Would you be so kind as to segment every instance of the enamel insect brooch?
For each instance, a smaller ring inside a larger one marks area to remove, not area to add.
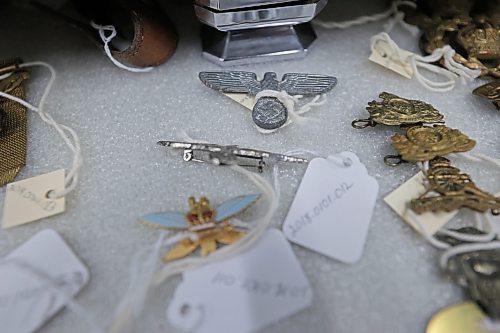
[[[197,241],[187,237],[183,239],[162,257],[164,261],[170,261],[184,257],[190,254],[199,248],[202,256],[205,256],[215,251],[218,244],[228,245],[234,243],[244,235],[243,231],[239,230],[230,223],[231,218],[241,213],[257,201],[260,195],[244,195],[226,201],[216,208],[211,207],[209,200],[205,197],[201,197],[198,202],[193,196],[188,199],[189,209],[188,213],[174,212],[166,212],[147,215],[142,218],[142,222],[147,225],[156,228],[163,229],[175,232],[194,232],[198,237]]]

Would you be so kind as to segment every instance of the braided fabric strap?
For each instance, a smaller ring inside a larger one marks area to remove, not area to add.
[[[26,162],[27,132],[27,109],[18,103],[4,98],[0,98],[0,107],[3,111],[4,118],[2,127],[0,131],[0,186],[12,182]],[[12,95],[24,99],[24,94],[23,81],[29,78],[29,72],[22,70],[18,70],[14,72],[3,74],[0,83],[0,89],[5,92],[9,92]],[[0,60],[0,70],[19,63],[19,60],[14,59],[12,60]]]

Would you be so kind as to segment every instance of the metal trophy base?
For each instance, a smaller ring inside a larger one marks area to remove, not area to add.
[[[223,32],[208,26],[202,26],[202,32],[203,56],[209,60],[222,66],[231,66],[276,60],[303,58],[306,54],[307,50],[316,38],[316,34],[309,22],[304,24],[269,27],[254,29],[232,30],[234,31]]]

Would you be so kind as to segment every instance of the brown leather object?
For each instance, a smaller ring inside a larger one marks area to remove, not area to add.
[[[134,34],[133,39],[129,47],[122,51],[112,51],[114,57],[119,61],[139,67],[157,66],[167,61],[175,52],[177,45],[177,36],[174,30],[167,21],[166,17],[158,14],[151,9],[144,7],[136,6],[130,10],[129,14],[133,24]]]
[[[91,21],[101,25],[114,25],[117,35],[110,44],[113,57],[124,64],[139,67],[157,66],[168,60],[175,52],[178,38],[176,31],[161,7],[153,0],[71,0],[62,8],[54,8],[36,0],[32,0],[32,4],[37,8],[66,22],[86,33],[101,49],[103,44],[98,32],[90,26]],[[113,46],[120,44],[119,48]]]

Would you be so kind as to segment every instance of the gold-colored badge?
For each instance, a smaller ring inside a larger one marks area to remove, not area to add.
[[[425,332],[426,333],[492,333],[492,331],[485,326],[487,317],[479,306],[474,302],[470,301],[463,303],[454,305],[444,308],[433,316],[430,321]]]
[[[475,146],[476,142],[456,129],[452,129],[446,126],[440,125],[436,125],[432,127],[419,126],[411,127],[407,130],[406,135],[396,134],[392,137],[392,145],[399,153],[399,155],[389,155],[384,158],[385,163],[392,166],[397,165],[405,161],[410,162],[418,162],[429,161],[438,156],[446,155],[451,153],[466,152],[470,150]]]
[[[473,94],[490,100],[495,106],[499,111],[500,109],[500,80],[497,80],[490,82],[477,88],[473,91]]]
[[[191,238],[187,237],[183,239],[168,252],[164,257],[164,261],[169,261],[181,258],[190,254],[200,248],[202,257],[216,251],[218,244],[228,245],[233,243],[240,239],[244,234],[244,232],[235,228],[230,222],[231,218],[240,213],[257,201],[260,195],[244,195],[226,201],[216,208],[213,208],[207,198],[203,197],[197,202],[193,196],[188,199],[190,209],[187,213],[175,212],[166,212],[147,215],[142,218],[142,222],[152,227],[177,232],[188,232],[197,236],[196,238]]]
[[[430,211],[435,212],[442,211],[449,212],[464,207],[483,213],[490,209],[493,215],[500,215],[500,199],[490,194],[479,189],[471,179],[469,175],[461,173],[459,169],[451,166],[451,162],[447,159],[443,157],[437,157],[430,161],[430,167],[427,173],[427,180],[428,182],[426,191],[418,198],[410,201],[410,208],[418,214]]]
[[[369,102],[366,108],[370,115],[369,119],[356,119],[352,121],[352,126],[357,129],[362,129],[370,126],[373,127],[377,124],[382,124],[392,126],[417,125],[422,124],[431,124],[444,123],[443,119],[444,117],[440,112],[431,105],[418,100],[412,100],[400,97],[391,93],[383,92],[378,96],[383,99],[381,102],[375,101]]]
[[[484,2],[477,7],[474,1],[437,1],[427,1],[426,5],[433,9],[430,14],[424,5],[408,13],[407,22],[416,25],[424,31],[420,41],[420,47],[424,54],[431,54],[436,49],[450,44],[457,52],[453,56],[453,60],[473,70],[480,69],[480,76],[492,76],[500,79],[500,15],[496,1]]]
[[[498,17],[489,17],[485,15],[481,15],[474,18],[474,23],[470,24],[459,30],[456,37],[457,41],[467,52],[467,59],[461,62],[466,66],[472,69],[481,69],[481,75],[491,75],[495,77],[500,77],[500,23]]]

